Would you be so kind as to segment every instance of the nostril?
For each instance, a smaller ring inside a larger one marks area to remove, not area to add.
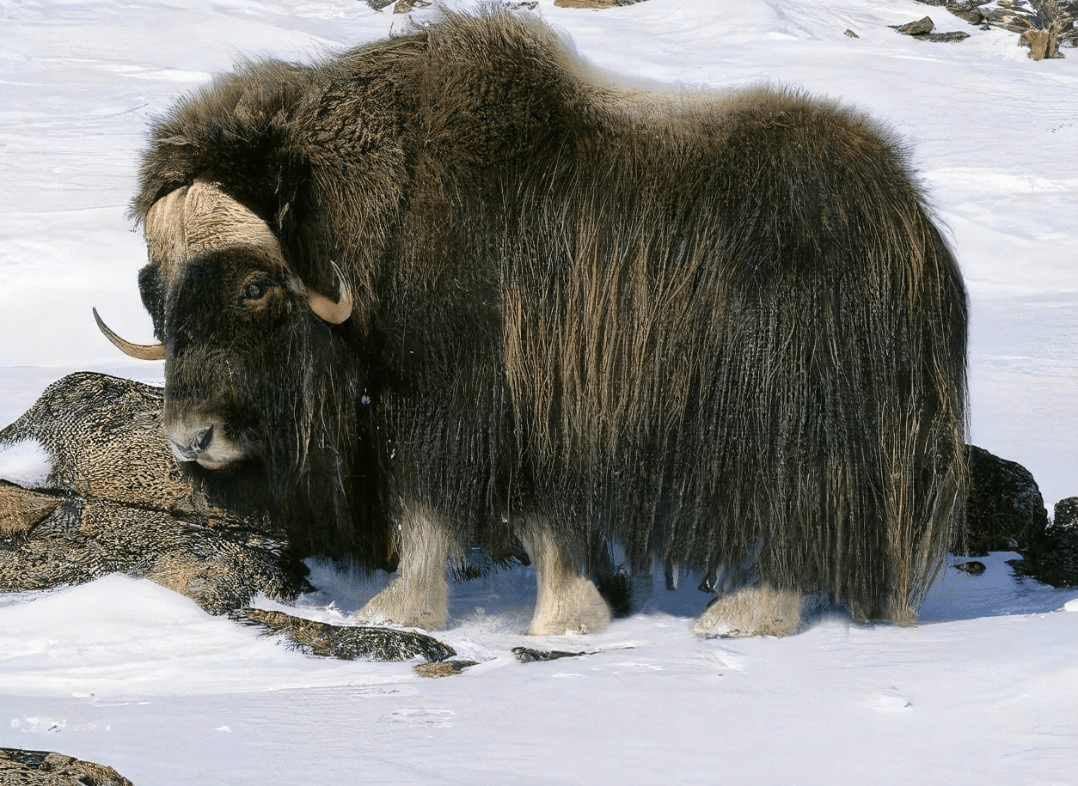
[[[208,450],[213,440],[214,434],[214,429],[212,425],[193,432],[188,436],[179,440],[170,440],[172,452],[180,461],[193,461],[198,460],[200,456]]]
[[[196,454],[201,453],[207,449],[213,438],[213,426],[211,425],[193,435],[190,441],[190,448],[192,453]]]

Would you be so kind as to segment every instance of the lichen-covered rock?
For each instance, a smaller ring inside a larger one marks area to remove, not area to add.
[[[966,2],[949,2],[945,3],[947,10],[951,13],[972,25],[979,26],[983,24],[985,20],[985,12],[980,8],[986,4],[985,0],[969,0]]]
[[[120,775],[111,767],[84,761],[58,753],[24,750],[12,748],[0,748],[0,784],[7,786],[133,786],[132,782]]]
[[[400,661],[420,657],[429,662],[440,662],[457,654],[452,648],[424,633],[414,631],[368,626],[341,626],[292,616],[278,611],[248,608],[233,612],[232,617],[240,622],[261,627],[272,633],[284,635],[293,646],[309,654],[346,660],[369,658],[382,661]]]
[[[917,36],[931,33],[935,27],[934,21],[928,15],[922,18],[899,26],[892,26],[900,33],[912,36]]]
[[[234,619],[261,626],[305,653],[343,659],[403,660],[418,657],[437,663],[455,654],[451,648],[425,634],[373,627],[338,626],[246,607],[256,593],[287,602],[309,588],[305,568],[288,542],[284,529],[273,523],[263,490],[268,486],[255,467],[236,472],[212,473],[176,463],[160,430],[162,391],[130,380],[85,372],[70,375],[50,386],[24,415],[0,432],[0,457],[18,453],[22,465],[31,464],[40,453],[44,465],[22,473],[6,461],[8,480],[0,479],[0,591],[34,590],[81,583],[115,572],[146,578],[186,596],[214,615],[234,611]],[[17,780],[3,767],[15,765],[0,758],[0,784],[123,783],[127,780]],[[26,754],[34,766],[59,762],[55,754]]]
[[[1019,43],[1030,48],[1030,58],[1035,60],[1064,57],[1060,50],[1061,45],[1078,46],[1078,0],[1033,0],[1023,3],[1012,0],[998,0],[998,8],[986,15],[986,22],[991,25],[998,26],[1020,33]]]
[[[631,5],[640,2],[644,0],[555,0],[553,5],[561,7],[573,8],[596,9],[611,8]]]
[[[969,37],[967,33],[956,31],[939,33],[933,32],[935,24],[931,17],[926,16],[921,19],[899,26],[891,26],[900,33],[919,39],[937,42],[957,42]]]
[[[414,670],[418,676],[426,678],[439,678],[456,675],[461,673],[466,669],[479,664],[475,661],[458,659],[443,661],[422,663],[415,665]]]
[[[49,461],[48,475],[32,486],[0,481],[0,590],[31,590],[85,582],[114,571],[147,578],[191,598],[211,613],[220,614],[247,604],[256,593],[287,602],[307,587],[304,566],[293,553],[283,532],[271,523],[263,493],[264,481],[238,473],[219,476],[181,468],[173,458],[160,431],[161,390],[140,383],[94,373],[76,373],[50,386],[26,413],[0,433],[0,452],[30,443],[38,445]]]

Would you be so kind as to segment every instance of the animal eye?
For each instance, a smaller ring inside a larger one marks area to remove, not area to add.
[[[268,277],[263,274],[256,274],[251,276],[243,283],[242,290],[242,298],[246,301],[256,301],[261,299],[266,296],[272,285],[272,281]]]

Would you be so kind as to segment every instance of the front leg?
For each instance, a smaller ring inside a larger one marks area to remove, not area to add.
[[[518,530],[518,536],[535,569],[537,585],[536,605],[529,631],[530,635],[561,635],[567,632],[593,632],[604,628],[611,619],[610,609],[594,585],[567,556],[547,522],[530,516]]]
[[[451,540],[449,530],[427,510],[407,508],[399,524],[398,563],[397,573],[387,586],[370,600],[357,615],[359,619],[378,624],[388,623],[431,630],[443,629],[448,621],[448,586],[446,576],[446,566]]]

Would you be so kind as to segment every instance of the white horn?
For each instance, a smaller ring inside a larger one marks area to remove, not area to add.
[[[165,348],[163,344],[142,345],[129,342],[121,337],[113,331],[103,322],[95,308],[93,308],[93,315],[98,326],[104,336],[125,354],[131,357],[142,360],[165,360]]]

